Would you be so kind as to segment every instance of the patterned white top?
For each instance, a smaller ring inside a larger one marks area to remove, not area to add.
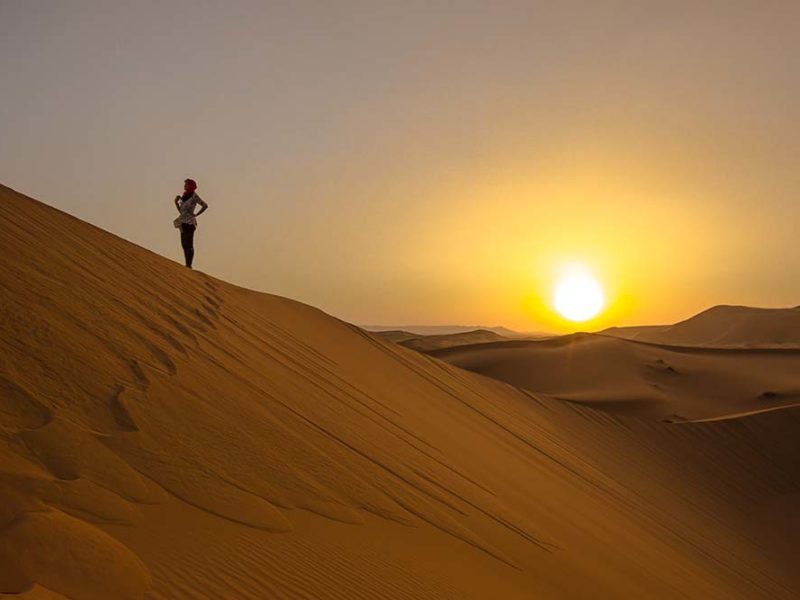
[[[199,205],[205,209],[208,205],[195,192],[188,199],[180,201],[179,209],[180,215],[172,222],[177,229],[183,224],[197,226],[197,221],[194,212],[197,205]]]

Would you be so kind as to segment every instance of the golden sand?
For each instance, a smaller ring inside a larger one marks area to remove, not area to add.
[[[186,268],[4,187],[0,189],[0,591],[36,598],[720,598],[796,598],[800,590],[792,560],[797,558],[800,436],[800,409],[789,408],[702,423],[648,421],[522,390],[390,343],[304,304],[246,290]],[[783,354],[758,355],[747,391],[789,391]],[[612,350],[613,369],[628,369],[624,361],[663,360],[688,379],[681,357],[638,347]],[[699,356],[709,377],[738,376],[725,356]],[[748,412],[739,397],[716,414],[704,405],[702,417]],[[591,390],[592,381],[579,381],[575,389]]]

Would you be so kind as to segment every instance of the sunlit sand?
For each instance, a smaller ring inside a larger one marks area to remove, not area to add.
[[[797,349],[689,349],[589,334],[546,341],[496,341],[441,351],[440,360],[387,341],[304,304],[238,287],[188,269],[11,190],[0,186],[0,268],[3,344],[0,378],[0,590],[33,598],[701,598],[795,598],[799,589],[792,551],[796,550],[799,436]]]

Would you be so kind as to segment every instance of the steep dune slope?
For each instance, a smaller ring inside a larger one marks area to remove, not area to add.
[[[738,349],[717,349],[669,346],[643,343],[595,334],[574,334],[549,340],[503,342],[437,350],[430,353],[452,364],[533,391],[618,413],[658,419],[696,420],[772,409],[800,403],[800,348]]]
[[[107,598],[531,598],[615,597],[792,598],[800,588],[782,564],[788,540],[759,516],[765,508],[800,491],[798,417],[792,409],[728,422],[653,426],[538,397],[391,344],[310,307],[278,297],[248,291],[192,271],[5,188],[0,190],[0,591],[36,597]]]

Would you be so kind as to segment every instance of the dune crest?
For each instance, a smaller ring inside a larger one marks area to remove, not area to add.
[[[765,308],[740,306],[719,305],[710,308],[688,319],[672,325],[660,326],[610,328],[601,333],[641,341],[677,345],[691,345],[717,347],[791,347],[800,348],[800,307],[786,308]]]
[[[451,334],[433,335],[418,335],[400,330],[395,330],[375,332],[379,337],[399,344],[411,349],[424,352],[450,347],[492,342],[508,339],[490,330],[477,329],[472,331]]]

